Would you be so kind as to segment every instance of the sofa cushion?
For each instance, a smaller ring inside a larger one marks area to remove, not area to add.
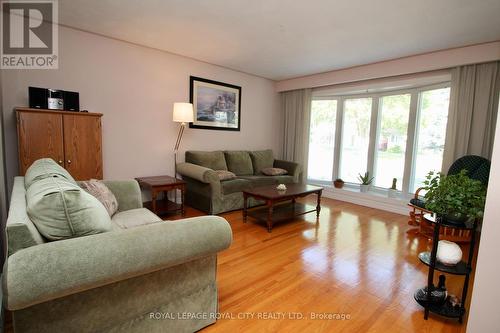
[[[252,185],[250,181],[245,179],[244,179],[239,178],[230,180],[222,181],[221,183],[222,191],[225,195],[233,193],[241,192],[246,189],[248,189],[252,187]]]
[[[30,185],[26,192],[27,208],[28,215],[42,235],[49,240],[57,240],[82,236],[105,232],[111,230],[111,219],[103,205],[94,197],[82,189],[77,185],[63,178],[55,177],[51,177],[38,180]]]
[[[145,208],[136,208],[138,209],[133,209],[116,213],[112,218],[112,223],[116,225],[122,229],[128,229],[140,226],[161,222],[161,218],[156,215],[149,210]]]
[[[223,181],[224,180],[228,180],[236,178],[236,176],[233,172],[225,170],[215,170],[216,173],[219,179],[219,180]]]
[[[250,181],[253,187],[264,186],[269,185],[278,184],[276,177],[265,176],[261,175],[260,176],[252,175],[250,176],[241,176],[240,178]]]
[[[269,149],[270,150],[254,151],[250,152],[250,155],[252,162],[255,176],[261,174],[263,169],[268,168],[273,168],[274,161],[273,152],[273,151]]]
[[[104,183],[96,179],[92,179],[88,181],[84,181],[80,182],[80,186],[86,191],[92,195],[100,201],[106,209],[109,215],[112,216],[117,212],[118,208],[118,204],[117,200],[115,196],[111,191]]]
[[[243,175],[253,175],[253,168],[251,159],[249,153],[245,151],[227,151],[223,154],[225,154],[226,162],[227,162],[228,170],[234,173],[238,176]]]
[[[261,170],[262,174],[263,174],[267,176],[274,176],[285,175],[289,172],[287,170],[280,168],[265,168]]]
[[[67,170],[62,167],[57,163],[53,160],[49,158],[43,158],[35,161],[28,169],[25,174],[24,182],[26,189],[32,185],[35,182],[42,179],[50,177],[60,177],[65,179],[77,186],[76,182]]]
[[[222,151],[205,152],[203,151],[186,151],[185,156],[185,162],[198,165],[215,170],[228,170],[224,154]]]
[[[267,176],[261,175],[259,176],[244,176],[238,177],[244,179],[249,180],[254,187],[260,186],[264,186],[276,184],[287,184],[295,182],[293,176],[288,175],[276,176]]]
[[[277,184],[287,184],[294,183],[294,177],[290,175],[281,175],[277,176],[270,177],[273,178],[276,180]]]

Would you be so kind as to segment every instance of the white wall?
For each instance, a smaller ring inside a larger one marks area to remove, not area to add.
[[[278,104],[278,95],[275,91],[273,81],[235,71],[176,55],[60,26],[59,53],[59,70],[2,70],[6,152],[8,185],[10,190],[13,176],[18,175],[17,140],[14,106],[28,106],[28,86],[48,87],[80,92],[80,104],[82,109],[103,113],[103,141],[104,177],[116,179],[150,175],[173,174],[173,149],[179,125],[172,122],[172,102],[189,101],[189,76],[192,75],[242,86],[241,132],[186,129],[179,156],[183,159],[184,150],[249,149],[273,148],[276,155],[280,154],[280,140]]]
[[[500,135],[496,135],[492,157],[492,164],[490,173],[487,197],[476,270],[470,310],[467,328],[467,332],[472,333],[492,333],[500,332],[500,318],[498,312],[500,297],[500,286],[499,288],[500,276],[499,262],[500,248],[499,242],[500,236],[500,164]],[[500,133],[500,120],[497,120],[496,133]]]

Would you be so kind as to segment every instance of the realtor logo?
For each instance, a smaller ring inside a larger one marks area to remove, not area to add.
[[[1,69],[58,69],[58,27],[57,23],[58,13],[56,0],[39,0],[37,1],[1,1],[2,14],[1,51]]]

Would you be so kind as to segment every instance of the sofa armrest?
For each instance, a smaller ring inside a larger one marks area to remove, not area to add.
[[[188,177],[199,181],[205,183],[209,183],[220,182],[220,181],[215,171],[209,168],[203,167],[195,164],[189,163],[178,163],[177,166],[177,171],[180,175]]]
[[[287,170],[288,174],[294,177],[295,182],[299,182],[300,180],[300,175],[302,171],[301,167],[299,163],[289,161],[281,160],[274,160],[274,167],[277,168],[281,168]]]
[[[104,184],[112,191],[115,196],[118,202],[118,207],[119,211],[124,211],[143,207],[142,197],[141,190],[137,181],[132,179],[130,180],[103,180]]]
[[[203,216],[170,222],[162,222],[136,228],[46,243],[21,250],[9,257],[4,268],[3,278],[4,294],[4,305],[10,310],[19,310],[30,306],[123,280],[160,270],[214,254],[229,247],[232,240],[232,232],[227,220],[216,216]]]

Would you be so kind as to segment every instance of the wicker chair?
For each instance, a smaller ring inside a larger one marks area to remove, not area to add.
[[[473,179],[480,180],[483,184],[487,185],[488,183],[490,168],[490,161],[482,157],[474,155],[467,155],[460,158],[454,162],[448,171],[448,175],[456,174],[465,168],[468,172],[467,175]],[[417,229],[410,230],[410,232],[415,232],[429,238],[432,238],[433,226],[423,218],[423,214],[433,213],[425,208],[425,199],[420,195],[420,191],[424,188],[419,188],[415,193],[414,198],[411,199],[408,205],[411,209],[409,213],[409,220],[408,224],[414,226],[418,226]],[[440,239],[443,239],[455,242],[466,242],[470,241],[470,231],[443,227],[440,232]]]

